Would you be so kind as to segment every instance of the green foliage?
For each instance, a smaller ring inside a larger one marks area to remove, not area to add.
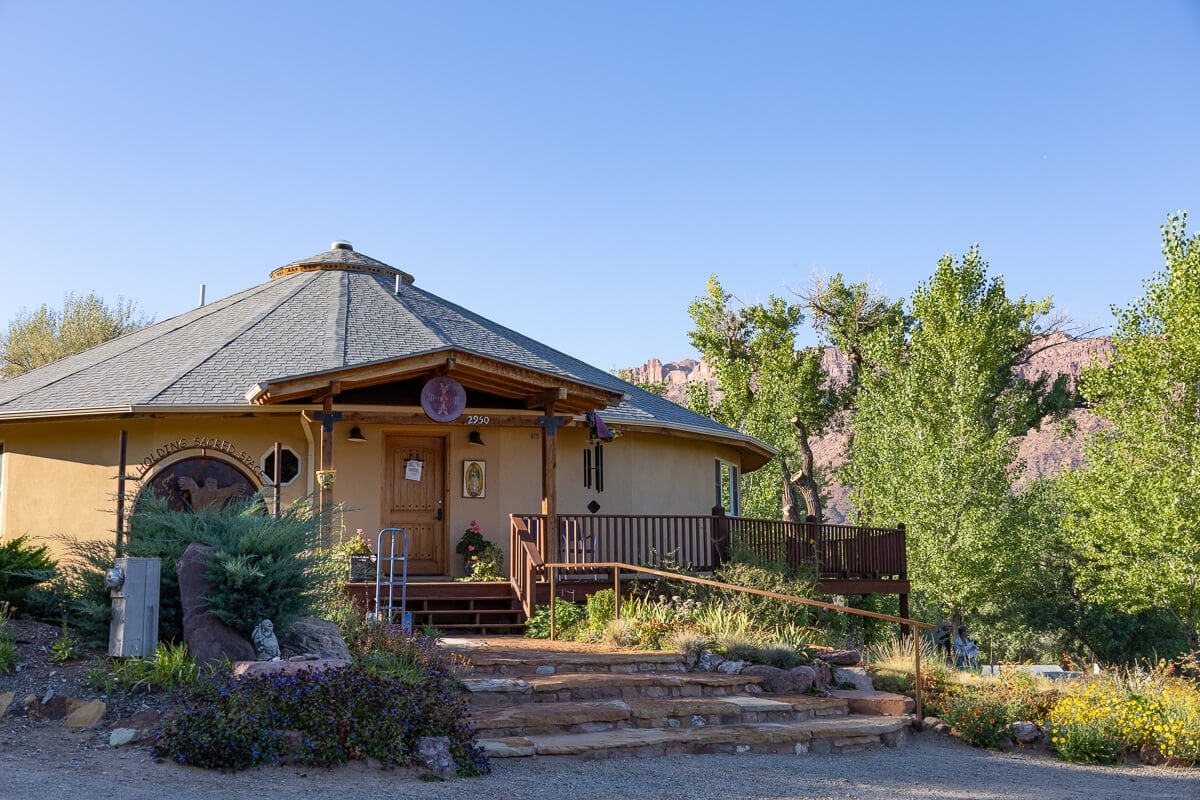
[[[1100,764],[1114,764],[1122,752],[1122,744],[1119,738],[1107,732],[1102,724],[1095,723],[1082,723],[1068,726],[1051,728],[1051,742],[1060,758],[1071,763]]]
[[[554,599],[556,635],[561,638],[572,639],[577,629],[586,625],[586,612],[583,606],[565,600],[561,598]],[[550,609],[549,605],[537,607],[527,622],[526,627],[526,636],[531,638],[546,639],[550,638]]]
[[[1052,745],[1066,761],[1111,762],[1122,752],[1139,752],[1144,748],[1152,749],[1164,758],[1177,759],[1186,763],[1200,763],[1200,689],[1194,681],[1178,677],[1174,666],[1162,661],[1150,666],[1143,664],[1130,669],[1107,672],[1070,683],[1063,695],[1055,700],[1045,717]]]
[[[64,617],[60,635],[51,645],[48,659],[52,662],[59,663],[76,659],[80,657],[74,638],[70,634]]]
[[[201,679],[203,674],[200,667],[187,650],[186,645],[159,642],[153,657],[145,658],[134,657],[112,660],[112,678],[116,684],[130,690],[169,691],[196,685]]]
[[[782,644],[768,644],[759,648],[753,660],[758,663],[787,670],[797,666],[801,660],[800,654],[792,647]]]
[[[743,560],[732,560],[720,566],[713,576],[717,580],[738,586],[811,599],[815,592],[815,581],[810,570],[792,570],[785,564],[761,563],[743,553],[734,556]],[[742,612],[756,621],[759,627],[770,630],[792,626],[805,626],[811,623],[810,608],[803,604],[736,591],[729,591],[722,594],[722,603],[733,613]]]
[[[0,602],[6,602],[17,608],[21,608],[25,596],[31,587],[50,580],[55,576],[56,561],[50,556],[47,546],[31,544],[27,536],[21,535],[0,543]]]
[[[1043,719],[1049,709],[1055,693],[1041,691],[1035,678],[1016,669],[1008,669],[997,678],[953,686],[941,696],[940,716],[958,732],[964,742],[977,746],[996,747],[1009,738],[1009,724],[1019,721],[1034,721]]]
[[[915,590],[933,601],[960,609],[976,609],[1012,574],[1006,568],[1021,557],[1017,544],[1021,508],[1010,494],[1016,452],[1012,440],[1047,415],[1064,410],[1068,399],[1064,381],[1025,381],[1013,372],[1038,335],[1038,318],[1050,309],[1050,300],[1009,299],[1001,279],[987,277],[987,266],[975,247],[960,259],[945,255],[928,283],[920,284],[910,301],[908,318],[876,330],[863,345],[867,360],[851,424],[854,432],[851,459],[843,473],[863,523],[893,526],[902,520],[907,526],[909,572]]]
[[[615,591],[611,589],[596,591],[589,595],[585,603],[585,612],[589,631],[595,633],[603,632],[615,617]]]
[[[474,582],[501,581],[507,580],[504,570],[504,555],[500,548],[490,542],[485,542],[485,544],[467,559],[470,565],[470,574],[459,580]]]
[[[65,296],[61,310],[51,309],[46,303],[32,313],[23,308],[9,324],[6,333],[0,336],[0,377],[12,377],[134,331],[152,322],[139,311],[135,302],[120,297],[112,308],[92,291],[82,297],[69,293]]]
[[[322,520],[302,503],[285,508],[278,519],[267,513],[261,498],[230,504],[223,509],[202,509],[192,513],[171,512],[163,502],[154,498],[142,497],[130,518],[129,555],[152,555],[162,558],[163,596],[179,597],[175,566],[190,542],[212,545],[215,549],[207,576],[213,586],[208,598],[214,617],[248,635],[261,620],[270,618],[282,632],[298,617],[311,613],[318,604],[322,577],[315,543],[319,541]],[[160,635],[166,633],[160,620]]]
[[[827,423],[837,405],[820,366],[820,351],[795,352],[795,330],[803,319],[802,307],[772,295],[765,304],[737,307],[733,296],[725,291],[715,275],[709,278],[706,295],[697,298],[688,309],[696,327],[688,334],[692,344],[713,368],[721,394],[720,399],[708,404],[711,417],[722,423],[766,442],[780,451],[774,462],[761,470],[780,477],[775,481],[754,481],[743,488],[742,514],[765,518],[779,518],[781,507],[779,488],[783,479],[789,478],[798,458],[796,431],[788,421],[794,416],[810,431],[817,431]]]
[[[1200,645],[1200,541],[1195,524],[1200,517],[1200,236],[1186,234],[1186,214],[1170,217],[1162,230],[1165,268],[1144,283],[1144,295],[1125,309],[1116,310],[1117,320],[1113,330],[1113,355],[1108,363],[1083,371],[1080,391],[1099,416],[1109,422],[1092,436],[1085,450],[1086,468],[1071,477],[1072,511],[1067,522],[1081,560],[1078,579],[1085,596],[1098,604],[1119,606],[1134,612],[1156,608],[1171,615],[1193,649]]]
[[[6,674],[17,664],[17,649],[8,625],[11,618],[11,608],[6,601],[0,601],[0,675]]]
[[[187,765],[237,770],[258,764],[285,763],[329,766],[353,759],[374,758],[389,766],[414,766],[419,763],[417,740],[427,736],[447,736],[460,775],[477,775],[488,771],[487,760],[475,743],[475,735],[465,721],[465,705],[447,668],[424,673],[417,682],[391,677],[359,664],[339,669],[235,678],[227,674],[185,688],[177,696],[174,708],[161,727],[157,753]]]

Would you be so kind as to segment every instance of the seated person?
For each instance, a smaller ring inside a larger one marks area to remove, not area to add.
[[[957,635],[953,642],[953,646],[955,657],[955,666],[959,669],[978,669],[978,648],[975,642],[969,638],[967,625],[960,625],[957,629]]]

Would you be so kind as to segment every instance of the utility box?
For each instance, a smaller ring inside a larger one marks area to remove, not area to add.
[[[116,558],[114,568],[110,570],[106,578],[106,587],[110,589],[112,609],[108,655],[116,657],[136,656],[141,657],[153,656],[157,649],[161,562],[158,558],[128,558]]]

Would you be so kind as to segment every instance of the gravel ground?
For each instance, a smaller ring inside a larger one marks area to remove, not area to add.
[[[83,797],[93,800],[197,800],[201,798],[282,796],[294,800],[322,800],[347,794],[366,797],[496,800],[663,798],[794,798],[842,800],[862,798],[1008,800],[1035,798],[1104,800],[1122,798],[1200,799],[1200,770],[1139,767],[1085,767],[1068,765],[1044,755],[1004,754],[973,749],[949,738],[926,733],[911,737],[908,747],[839,755],[767,756],[683,756],[582,762],[555,758],[500,760],[489,777],[426,784],[409,771],[382,772],[357,764],[335,769],[264,768],[229,774],[155,762],[146,748],[92,749],[95,733],[71,733],[59,728],[41,727],[24,731],[19,743],[6,736],[0,755],[0,799]]]
[[[712,798],[722,800],[757,798],[948,800],[1111,799],[1200,800],[1200,769],[1071,766],[1045,754],[989,752],[970,748],[949,737],[925,733],[912,736],[907,747],[838,755],[686,756],[584,762],[558,758],[497,760],[490,776],[426,784],[409,770],[382,772],[357,763],[334,769],[263,768],[228,774],[154,761],[147,747],[108,748],[106,732],[63,729],[60,722],[36,720],[9,714],[0,719],[0,800],[71,797],[93,800],[191,800],[279,795],[292,800],[327,800],[347,794],[366,797],[493,800],[620,800],[624,798]],[[102,659],[102,653],[62,665],[48,662],[49,647],[61,631],[35,623],[14,623],[23,670],[0,677],[0,690],[41,695],[50,687],[63,696],[87,697],[86,671]],[[151,698],[134,694],[115,697],[105,727]],[[521,641],[505,642],[511,647],[533,647]]]

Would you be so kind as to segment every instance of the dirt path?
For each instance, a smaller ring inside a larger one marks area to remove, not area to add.
[[[1078,767],[1044,756],[996,753],[972,749],[948,738],[926,733],[912,738],[908,747],[842,755],[766,756],[687,756],[583,762],[549,758],[498,760],[491,776],[438,783],[424,783],[408,771],[380,772],[356,764],[334,770],[267,768],[227,774],[155,762],[146,748],[94,749],[96,733],[69,732],[59,727],[17,728],[6,724],[0,730],[0,799],[77,797],[92,800],[197,800],[201,798],[282,796],[292,800],[323,800],[344,795],[378,798],[471,798],[475,800],[619,800],[623,798],[797,798],[841,800],[872,798],[955,800],[1027,800],[1032,797],[1097,800],[1140,798],[1195,800],[1200,797],[1200,770],[1135,767]]]

